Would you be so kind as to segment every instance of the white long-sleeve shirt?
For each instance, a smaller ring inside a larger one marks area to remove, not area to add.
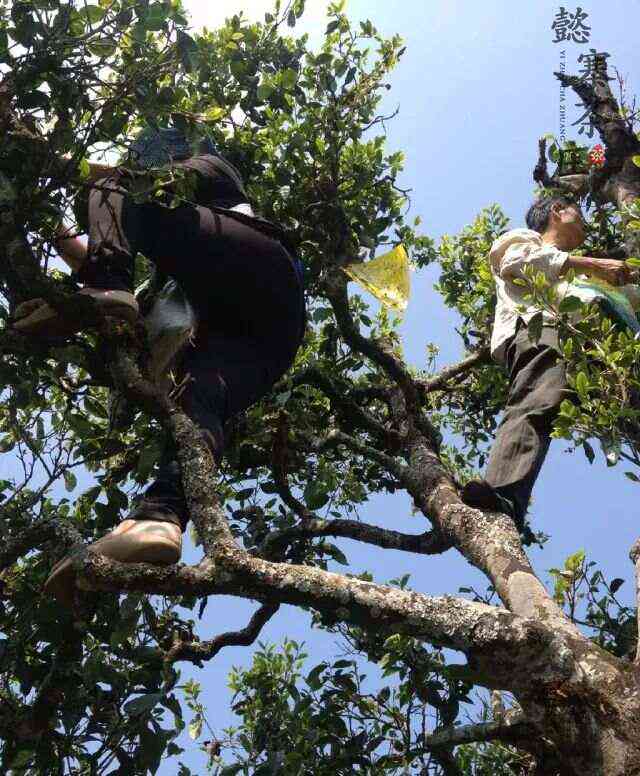
[[[527,303],[524,299],[527,289],[514,283],[515,278],[523,278],[522,269],[527,264],[544,273],[550,283],[557,283],[564,269],[569,253],[542,241],[540,233],[527,228],[517,228],[509,231],[494,241],[489,253],[489,259],[496,286],[497,300],[491,342],[491,355],[496,362],[503,362],[506,340],[515,333],[518,316],[527,322],[538,312],[538,308]],[[543,318],[553,325],[553,317],[547,311],[543,311]],[[522,313],[516,309],[521,305],[525,306]]]
[[[522,317],[526,324],[540,309],[529,304],[523,298],[528,289],[513,282],[515,278],[524,277],[522,270],[525,265],[531,265],[536,271],[544,273],[547,279],[555,288],[560,298],[567,294],[571,294],[572,288],[561,276],[564,272],[569,253],[561,250],[551,244],[543,242],[538,232],[525,228],[516,228],[505,233],[492,244],[489,254],[491,269],[496,285],[497,299],[491,343],[492,358],[499,363],[504,363],[506,340],[515,333],[518,316]],[[635,311],[640,310],[640,286],[634,283],[616,287],[628,300]],[[551,313],[542,310],[543,322],[554,325],[555,321]],[[524,308],[521,313],[517,309],[521,304]],[[579,316],[579,312],[573,314]]]

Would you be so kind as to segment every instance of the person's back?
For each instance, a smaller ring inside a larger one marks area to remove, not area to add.
[[[133,294],[136,254],[141,251],[156,269],[177,281],[198,314],[197,334],[180,356],[178,404],[198,428],[216,463],[220,465],[225,447],[225,422],[267,394],[292,364],[303,337],[306,312],[301,269],[286,245],[283,229],[253,213],[238,171],[225,160],[208,153],[189,154],[183,147],[182,153],[161,155],[165,171],[172,166],[196,171],[195,186],[181,192],[189,195],[174,203],[181,186],[172,191],[170,175],[166,198],[137,202],[130,183],[159,161],[145,166],[143,153],[138,159],[138,169],[101,170],[88,202],[89,248],[75,275],[85,287],[78,293],[90,293],[106,313],[134,320],[139,308]],[[117,528],[94,544],[97,551],[124,562],[173,563],[181,556],[181,536],[190,517],[174,438],[167,435],[156,479]],[[46,304],[13,324],[19,331],[36,336],[73,333],[80,327],[77,320],[60,315]],[[74,572],[68,557],[53,568],[44,588],[67,604],[74,597]],[[180,138],[171,132],[169,139],[179,145]],[[151,153],[158,149],[150,142]]]

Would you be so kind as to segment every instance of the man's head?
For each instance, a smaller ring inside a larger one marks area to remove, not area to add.
[[[527,212],[526,217],[527,226],[543,235],[547,241],[552,243],[562,250],[572,250],[581,245],[585,238],[585,224],[580,207],[571,197],[559,194],[555,195],[551,194],[542,196],[536,199]]]

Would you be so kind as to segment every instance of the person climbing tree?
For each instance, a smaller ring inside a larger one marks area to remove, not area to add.
[[[139,315],[139,305],[133,293],[135,258],[140,251],[160,273],[175,279],[196,311],[198,324],[194,341],[185,347],[177,363],[178,381],[188,380],[177,401],[199,428],[218,466],[224,451],[224,421],[263,397],[292,364],[305,332],[306,314],[301,265],[280,226],[253,214],[238,170],[217,154],[208,138],[193,146],[177,128],[148,129],[141,132],[130,148],[129,163],[113,168],[92,164],[90,173],[91,187],[88,199],[88,247],[61,227],[58,239],[59,251],[84,286],[78,293],[91,295],[105,313],[133,322]],[[101,553],[123,562],[176,563],[181,555],[181,539],[189,518],[174,441],[167,437],[156,478],[133,509],[114,530],[91,545]],[[13,328],[35,337],[65,337],[78,328],[40,299],[26,301],[15,310]],[[185,171],[195,179],[189,201],[171,202],[179,188],[175,181],[163,187],[164,196],[152,202],[134,202],[132,184],[151,168],[163,171]],[[54,565],[44,589],[68,605],[73,603],[75,585],[70,556]]]
[[[631,271],[625,263],[615,259],[588,257],[569,255],[585,241],[585,222],[579,205],[569,196],[546,193],[536,199],[526,214],[527,228],[512,229],[495,240],[489,252],[489,260],[496,287],[497,299],[491,343],[491,358],[507,367],[509,378],[509,390],[505,410],[491,450],[484,479],[472,479],[462,489],[461,498],[469,506],[501,511],[511,515],[522,530],[534,485],[549,448],[553,423],[563,400],[571,397],[564,364],[558,358],[560,351],[554,318],[549,311],[542,310],[543,323],[539,339],[532,338],[527,325],[539,311],[538,306],[525,302],[522,270],[527,265],[544,274],[548,282],[555,283],[572,268],[578,273],[596,277],[616,286],[623,286],[631,281]],[[635,287],[629,286],[622,290],[632,293]]]

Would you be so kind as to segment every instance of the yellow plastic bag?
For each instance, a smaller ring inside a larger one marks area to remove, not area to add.
[[[402,313],[406,310],[410,293],[410,266],[409,259],[404,246],[399,245],[392,250],[367,262],[346,265],[343,269],[346,274],[365,288],[383,303]]]

